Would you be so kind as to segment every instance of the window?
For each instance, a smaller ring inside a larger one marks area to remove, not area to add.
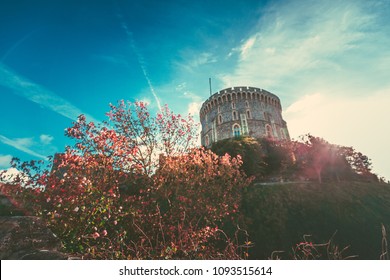
[[[237,120],[237,112],[235,111],[233,111],[233,120]]]
[[[221,111],[220,106],[218,106],[218,113],[222,112]]]
[[[286,138],[283,128],[281,128],[280,131],[281,137],[282,139],[286,139]]]
[[[218,124],[222,124],[222,115],[219,115],[218,118]]]
[[[234,137],[239,137],[241,133],[240,128],[240,126],[236,124],[233,126],[233,133]]]
[[[268,124],[266,126],[266,134],[268,138],[273,139],[273,135],[271,126]]]
[[[243,135],[247,135],[248,133],[248,128],[246,120],[242,120],[241,122],[242,126],[242,131]]]
[[[245,103],[247,108],[249,108],[249,102],[247,100]]]
[[[216,130],[217,123],[217,119],[214,119],[213,123],[212,124],[212,131],[211,140],[212,142],[216,142],[217,140],[217,128]]]
[[[247,123],[246,114],[240,114],[241,126],[241,131],[242,135],[247,135],[248,133],[248,127]]]
[[[232,102],[232,109],[235,109],[236,107],[236,106],[235,102]]]
[[[247,118],[250,119],[251,117],[250,110],[247,110]]]

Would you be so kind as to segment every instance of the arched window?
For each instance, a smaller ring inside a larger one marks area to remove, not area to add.
[[[265,129],[266,127],[266,134],[268,138],[273,139],[273,135],[272,128],[269,124],[266,124]]]
[[[233,120],[237,120],[237,113],[238,112],[234,111],[233,110],[232,115]]]
[[[249,102],[247,100],[245,103],[247,108],[249,108]]]
[[[236,106],[235,102],[232,102],[232,109],[235,109],[236,107]]]
[[[236,125],[233,125],[233,136],[235,137],[239,137],[241,134],[241,130],[239,125],[238,124],[234,124]]]
[[[218,124],[222,124],[222,115],[219,115],[218,118]]]
[[[250,119],[251,117],[251,115],[250,110],[247,110],[246,114],[247,112],[247,119]]]

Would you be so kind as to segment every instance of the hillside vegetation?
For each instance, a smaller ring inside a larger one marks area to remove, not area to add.
[[[341,257],[356,255],[358,259],[379,259],[382,249],[381,223],[390,230],[390,185],[382,183],[354,182],[317,183],[316,182],[266,185],[254,185],[248,188],[243,196],[242,211],[250,238],[255,245],[250,251],[250,258],[261,259],[270,257],[273,251],[285,251],[279,254],[282,259],[293,258],[293,248],[304,240],[303,235],[312,235],[306,239],[314,243],[325,243],[334,235],[332,244],[339,246],[340,252],[345,246],[350,246]],[[323,254],[322,258],[329,258]]]
[[[332,144],[321,138],[306,134],[298,141],[274,141],[270,139],[256,139],[249,137],[241,137],[223,140],[213,144],[211,148],[218,155],[229,154],[233,156],[241,155],[243,163],[240,169],[254,180],[252,185],[245,190],[242,200],[243,227],[248,231],[253,246],[250,251],[250,258],[262,259],[271,257],[272,252],[279,251],[278,256],[285,259],[299,258],[304,250],[303,258],[344,258],[356,255],[359,259],[378,259],[386,248],[382,248],[382,223],[388,230],[390,225],[390,185],[371,172],[371,162],[369,158],[353,148]],[[315,246],[326,242],[327,246]],[[330,256],[332,250],[337,253]],[[342,250],[349,246],[348,250]],[[307,251],[302,249],[306,246]]]
[[[365,155],[357,151],[352,147],[348,147],[332,144],[321,138],[309,134],[301,137],[300,141],[276,141],[264,138],[258,139],[246,136],[222,140],[212,144],[211,150],[221,156],[227,153],[232,156],[241,155],[243,162],[242,169],[248,176],[252,176],[258,182],[281,180],[315,180],[319,182],[344,181],[358,180],[361,181],[379,181],[384,179],[379,179],[377,175],[371,172],[371,160]]]

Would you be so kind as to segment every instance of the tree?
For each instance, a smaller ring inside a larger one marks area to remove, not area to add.
[[[222,156],[223,155],[228,154],[234,157],[239,156],[242,158],[243,164],[240,166],[247,176],[253,176],[257,178],[257,179],[261,178],[266,174],[267,164],[265,161],[266,155],[261,144],[256,139],[249,137],[237,137],[239,138],[226,139],[213,143],[211,150],[218,155]]]
[[[343,151],[343,155],[348,163],[352,172],[363,179],[368,180],[378,181],[379,180],[377,176],[371,172],[372,168],[371,169],[372,164],[370,159],[365,155],[351,147],[344,147]]]
[[[257,139],[250,137],[240,137],[238,138],[221,140],[213,144],[211,148],[212,151],[219,155],[223,155],[226,153],[233,156],[241,155],[243,162],[241,167],[247,176],[253,176],[257,181],[265,180],[276,177],[285,178],[291,177],[294,171],[293,153],[290,141],[275,141],[265,138],[261,139]]]
[[[346,147],[332,144],[321,138],[309,134],[302,137],[302,142],[293,142],[293,151],[300,174],[308,178],[316,178],[320,184],[324,179],[340,181],[342,179],[363,178],[377,181],[377,176],[371,173],[371,163],[368,157],[357,151],[351,147]]]
[[[53,168],[41,166],[35,162],[23,163],[15,162],[14,166],[20,169],[31,179],[25,188],[14,188],[13,197],[35,202],[30,207],[32,212],[44,218],[53,232],[61,238],[67,251],[79,254],[87,258],[119,259],[192,258],[238,258],[238,247],[229,238],[225,238],[220,229],[226,219],[233,219],[237,215],[241,189],[250,183],[240,171],[241,159],[228,156],[219,157],[209,151],[195,148],[197,133],[197,127],[190,116],[185,118],[171,112],[167,106],[153,118],[145,103],[140,102],[132,103],[120,101],[117,106],[110,105],[109,120],[101,124],[95,124],[86,120],[85,116],[81,115],[71,128],[66,129],[66,135],[75,141],[74,145],[52,159]]]
[[[295,166],[292,148],[292,143],[289,141],[276,141],[269,139],[264,138],[259,140],[264,150],[265,154],[266,174],[268,178],[272,178],[279,177],[280,179],[285,178],[291,178],[295,170]]]

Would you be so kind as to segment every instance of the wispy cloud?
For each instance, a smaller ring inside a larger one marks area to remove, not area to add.
[[[188,61],[188,63],[190,67],[196,68],[205,64],[208,64],[215,63],[218,61],[216,57],[216,56],[209,52],[200,52],[202,53],[198,54]]]
[[[233,50],[240,50],[240,56],[230,58],[238,60],[234,68],[220,75],[225,86],[231,86],[239,84],[246,84],[255,85],[270,89],[289,91],[289,96],[297,94],[301,95],[314,84],[324,86],[334,85],[339,82],[345,85],[349,82],[359,82],[362,92],[367,89],[367,84],[361,81],[369,82],[368,74],[381,66],[390,71],[390,64],[384,64],[383,59],[389,59],[390,51],[386,46],[390,43],[388,37],[381,26],[376,14],[368,7],[375,1],[341,1],[301,1],[294,1],[280,2],[268,7],[250,36],[239,46],[234,47]],[[386,79],[382,72],[378,72],[383,80]],[[295,85],[299,85],[299,89],[294,89]],[[352,77],[349,72],[355,73]]]
[[[8,168],[10,167],[10,163],[13,157],[10,155],[4,155],[0,154],[0,168]]]
[[[250,51],[254,45],[256,41],[256,35],[255,35],[251,37],[241,46],[240,51],[241,59],[246,59],[247,56]]]
[[[184,82],[176,86],[176,93],[179,98],[189,100],[189,102],[187,106],[187,113],[195,117],[199,116],[199,111],[201,107],[201,105],[203,101],[201,96],[196,94],[192,91],[187,88],[187,84],[188,83]]]
[[[198,117],[201,106],[203,102],[201,96],[197,95],[194,93],[189,91],[185,91],[182,95],[181,97],[184,98],[191,100],[187,107],[187,113],[192,115],[193,116]]]
[[[85,114],[88,120],[92,121],[97,122],[96,119],[89,115],[84,113],[78,108],[66,100],[59,96],[53,92],[38,84],[37,84],[18,74],[0,62],[0,85],[8,88],[12,89],[14,93],[31,101],[42,106],[51,110],[69,119],[74,120],[81,114]]]
[[[31,138],[21,138],[11,139],[6,137],[2,135],[0,135],[0,142],[13,147],[19,150],[35,157],[43,159],[47,159],[47,156],[41,154],[34,151],[30,149],[31,144],[32,146],[32,142]]]
[[[171,110],[177,113],[186,114],[191,114],[196,119],[199,113],[200,105],[202,104],[203,100],[202,96],[201,96],[192,90],[192,86],[190,86],[188,82],[181,82],[173,81],[169,83],[158,87],[158,91],[160,96],[164,97],[168,100],[171,100],[173,95],[175,98],[175,102],[171,102],[168,104]]]
[[[52,140],[53,142],[54,137],[50,135],[45,134],[41,134],[43,135],[40,135],[40,141],[42,144],[47,145],[51,144]]]
[[[180,73],[184,71],[193,74],[199,74],[199,71],[203,71],[205,67],[209,67],[215,65],[218,61],[218,56],[210,52],[206,51],[186,50],[187,51],[182,51],[181,55],[181,59],[173,62]]]
[[[141,69],[147,83],[160,111],[161,111],[162,108],[160,102],[153,85],[149,76],[144,58],[139,50],[136,46],[133,36],[133,34],[128,27],[121,13],[116,14],[120,20],[121,26],[125,32],[128,38],[129,43],[132,50],[136,56]]]
[[[17,146],[31,147],[33,145],[34,141],[33,137],[27,137],[25,138],[15,138],[12,140],[15,144]]]
[[[46,134],[40,134],[38,141],[34,137],[16,138],[9,138],[3,135],[0,135],[0,142],[13,147],[20,151],[24,152],[30,155],[40,158],[46,159],[48,157],[44,155],[51,155],[57,151],[57,149],[52,143],[54,137],[50,135]]]
[[[9,48],[1,58],[0,61],[0,63],[3,63],[14,50],[15,50],[33,35],[38,30],[34,30],[28,33],[14,44]]]
[[[199,113],[201,106],[202,102],[191,102],[188,106],[188,113],[193,116],[198,116],[199,114]]]

